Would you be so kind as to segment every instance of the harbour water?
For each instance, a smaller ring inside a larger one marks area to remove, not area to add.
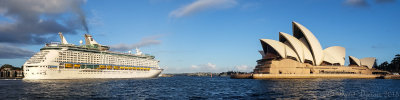
[[[266,99],[281,98],[302,99],[317,98],[340,99],[393,99],[400,98],[400,80],[380,79],[284,79],[264,80],[242,79],[231,79],[228,77],[199,77],[177,76],[175,77],[165,77],[150,79],[96,79],[74,80],[0,80],[0,99],[86,99]]]

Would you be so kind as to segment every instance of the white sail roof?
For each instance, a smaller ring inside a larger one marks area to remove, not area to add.
[[[373,69],[372,68],[376,62],[375,63],[376,58],[372,57],[366,57],[368,58],[364,58],[360,59],[361,65],[367,66],[369,69]]]
[[[324,56],[324,60],[326,60],[327,56],[326,58],[326,55],[331,56],[334,61],[329,63],[339,63],[340,65],[344,65],[345,61],[345,49],[344,47],[336,46],[331,46],[333,47],[329,47],[324,50],[323,50],[325,58]]]
[[[361,66],[360,60],[358,58],[351,56],[350,57],[349,55],[350,65],[356,65]]]
[[[350,60],[350,65],[355,65],[355,64],[359,66],[366,66],[370,69],[372,69],[374,65],[376,62],[376,58],[372,57],[368,57],[360,59],[357,58],[352,56],[349,56]]]
[[[282,32],[279,33],[280,38],[279,38],[281,43],[282,42],[288,41],[289,42],[291,47],[293,48],[299,58],[300,62],[302,62],[303,63],[306,59],[314,62],[310,50],[308,50],[308,49],[301,41],[290,35],[286,33]]]
[[[323,51],[319,41],[317,39],[309,30],[302,25],[298,23],[293,21],[292,23],[293,25],[293,35],[298,39],[300,39],[304,37],[307,40],[302,43],[306,44],[310,50],[313,56],[315,65],[320,65],[322,63],[323,57]]]
[[[277,51],[277,52],[279,55],[280,56],[283,58],[293,57],[296,58],[297,61],[299,61],[297,54],[293,51],[290,47],[283,43],[275,40],[265,39],[261,39],[261,41],[267,44]],[[266,51],[265,49],[264,51]]]

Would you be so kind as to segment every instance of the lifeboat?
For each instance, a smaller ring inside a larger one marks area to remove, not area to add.
[[[74,68],[80,68],[82,66],[79,64],[74,64]]]
[[[104,65],[100,65],[98,69],[106,69],[106,66]]]
[[[73,64],[65,64],[65,67],[68,68],[72,68],[73,66]]]
[[[109,65],[105,68],[110,69],[112,69],[112,67],[113,66]]]
[[[120,69],[120,67],[118,66],[113,66],[114,69]]]

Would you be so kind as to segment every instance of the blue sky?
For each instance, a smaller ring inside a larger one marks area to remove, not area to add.
[[[105,0],[89,0],[84,2],[82,8],[86,15],[90,31],[98,43],[106,45],[129,44],[138,44],[143,43],[140,48],[144,53],[155,55],[156,59],[160,60],[160,66],[165,69],[165,73],[198,72],[219,72],[231,70],[251,71],[256,64],[256,60],[262,58],[257,51],[262,49],[258,39],[271,39],[278,40],[278,32],[284,32],[292,34],[292,27],[291,22],[295,21],[307,27],[319,40],[323,48],[334,46],[341,46],[346,48],[346,56],[354,56],[359,58],[370,57],[376,57],[379,63],[386,61],[390,61],[395,55],[400,53],[399,31],[398,31],[400,19],[400,1],[392,0],[273,0],[178,0],[121,0],[117,1]],[[76,34],[66,34],[65,36],[69,42],[76,44],[82,39],[85,31],[79,29]],[[28,58],[18,58],[8,59],[4,58],[0,60],[0,64],[9,63],[20,67]],[[44,45],[42,44],[17,44],[19,48],[36,52]],[[0,22],[14,22],[8,17],[4,16],[0,16]]]

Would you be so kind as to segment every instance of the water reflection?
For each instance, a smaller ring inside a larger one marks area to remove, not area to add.
[[[23,86],[24,94],[30,95],[38,99],[43,98],[60,99],[64,99],[64,97],[68,97],[71,99],[93,98],[97,99],[112,98],[120,98],[136,92],[137,91],[145,92],[141,88],[146,85],[139,86],[130,82],[134,81],[140,84],[142,81],[151,80],[151,79],[134,80],[130,79],[87,79],[83,80],[23,80]]]
[[[344,88],[344,86],[343,79],[278,79],[276,80],[261,80],[260,83],[260,88],[257,93],[262,93],[266,94],[270,96],[270,98],[319,98],[332,97],[332,94],[334,94],[341,91],[340,90]],[[264,94],[259,94],[262,95]]]
[[[97,79],[75,80],[0,80],[0,99],[86,99],[272,99],[276,98],[291,99],[344,99],[391,99],[399,97],[400,87],[396,86],[400,84],[400,80],[358,79],[287,79],[265,80],[239,79],[231,79],[227,77],[170,77],[168,78],[144,79]]]
[[[400,97],[398,90],[400,90],[398,87],[390,89],[387,87],[391,87],[389,83],[396,83],[400,82],[399,80],[391,80],[369,79],[281,79],[277,80],[259,80],[259,88],[256,93],[257,93],[258,97],[265,98],[280,98],[303,99],[319,99],[323,98],[338,99],[366,99],[377,98],[375,99],[382,98],[395,98]]]

